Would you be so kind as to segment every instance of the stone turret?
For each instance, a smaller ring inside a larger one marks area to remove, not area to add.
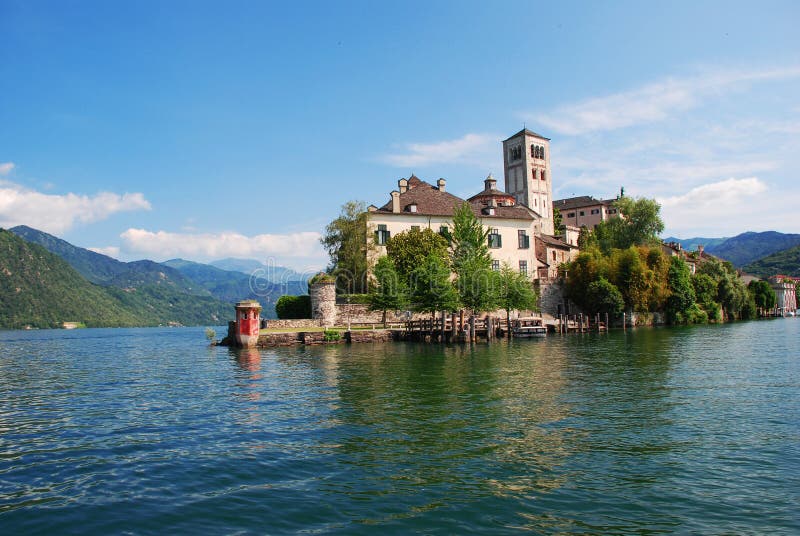
[[[312,318],[321,320],[323,326],[332,326],[336,324],[337,317],[336,302],[336,287],[335,278],[326,274],[319,274],[310,280],[309,291],[311,303]]]

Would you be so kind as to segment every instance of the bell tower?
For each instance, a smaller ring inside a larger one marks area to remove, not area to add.
[[[554,226],[552,210],[552,180],[550,164],[550,150],[549,145],[550,139],[533,132],[526,128],[503,141],[505,186],[505,191],[513,195],[518,204],[524,204],[541,216],[541,224],[542,234],[554,235]]]

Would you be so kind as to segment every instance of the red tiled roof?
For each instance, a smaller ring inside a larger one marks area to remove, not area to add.
[[[409,188],[398,196],[401,213],[406,214],[415,214],[429,216],[452,216],[456,208],[465,202],[465,200],[447,192],[440,191],[438,187],[432,185],[412,175],[409,181]],[[512,206],[501,206],[495,207],[495,216],[490,216],[484,213],[485,206],[480,200],[469,203],[474,213],[478,218],[491,218],[533,220],[538,216],[535,212],[526,207],[520,205]],[[392,214],[392,200],[376,210],[375,213]],[[411,213],[407,207],[412,204],[417,204],[417,209],[415,213]],[[499,192],[503,195],[509,194]]]

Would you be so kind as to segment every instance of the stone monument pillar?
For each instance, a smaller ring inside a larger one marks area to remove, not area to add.
[[[336,324],[337,317],[336,302],[336,288],[335,279],[330,276],[315,277],[309,288],[312,315],[312,319],[319,319],[324,326],[332,326]]]
[[[246,300],[236,304],[236,318],[235,339],[238,346],[246,348],[256,347],[259,337],[261,304],[254,300]]]

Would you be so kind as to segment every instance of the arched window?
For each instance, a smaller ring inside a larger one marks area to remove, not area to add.
[[[542,169],[540,176],[541,180],[546,180],[546,172],[543,170]]]
[[[543,146],[541,147],[540,148],[540,157],[541,159],[545,159],[545,150]]]
[[[531,147],[531,156],[532,158],[536,158],[536,153],[537,153],[536,149],[537,149],[535,145],[532,144]]]
[[[535,168],[533,168],[532,171],[532,179],[535,180],[537,179],[537,172]]]

